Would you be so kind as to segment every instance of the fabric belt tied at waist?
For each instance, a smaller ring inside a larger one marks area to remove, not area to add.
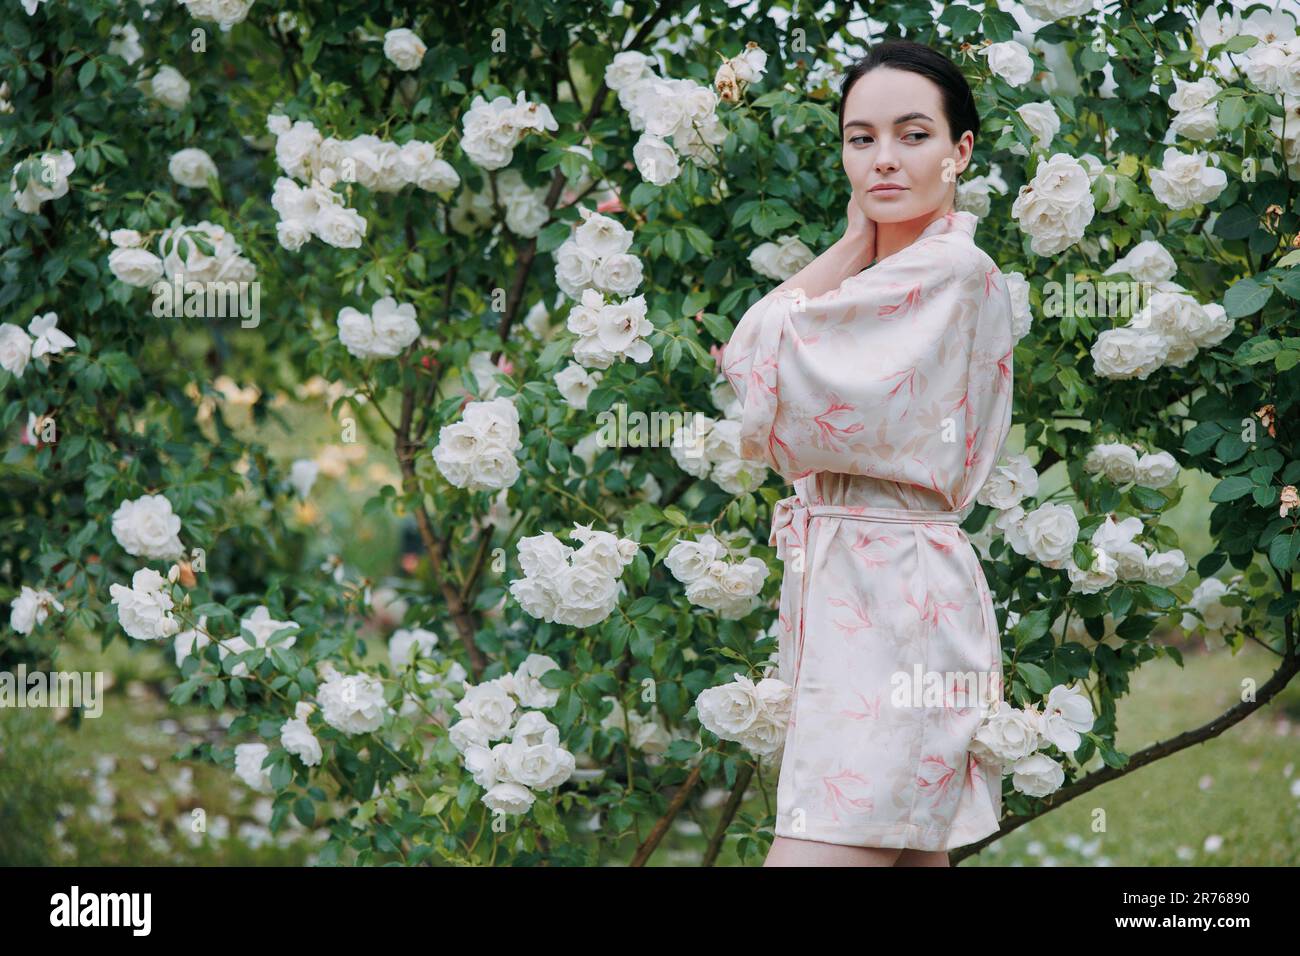
[[[773,511],[769,544],[777,549],[778,557],[785,560],[793,547],[806,547],[808,526],[812,517],[831,516],[849,519],[882,522],[927,524],[932,523],[961,524],[960,512],[946,511],[914,510],[866,506],[823,505],[806,505],[797,494],[777,500]]]
[[[775,547],[779,558],[786,563],[785,572],[791,579],[783,583],[789,604],[783,610],[788,611],[790,619],[785,622],[792,632],[793,641],[783,635],[779,643],[779,670],[781,678],[796,687],[804,640],[808,532],[812,518],[824,516],[875,522],[914,524],[928,524],[937,523],[959,525],[962,519],[959,512],[899,509],[883,507],[833,505],[806,505],[796,493],[777,501],[773,509],[769,545]]]

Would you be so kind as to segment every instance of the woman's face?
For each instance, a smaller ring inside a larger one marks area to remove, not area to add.
[[[906,222],[950,206],[958,174],[968,166],[974,137],[968,130],[954,144],[943,109],[940,88],[928,78],[907,70],[879,67],[861,76],[852,86],[845,102],[842,159],[844,169],[866,216],[877,222]],[[873,189],[884,183],[897,184],[902,189]]]

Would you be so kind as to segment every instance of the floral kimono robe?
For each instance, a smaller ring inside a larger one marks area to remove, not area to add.
[[[784,563],[779,620],[779,677],[794,687],[778,785],[776,835],[847,845],[944,850],[976,841],[998,830],[1001,807],[1001,769],[969,751],[977,726],[1002,694],[1000,641],[990,594],[977,554],[959,525],[995,464],[1010,426],[1012,391],[1012,307],[1003,274],[972,239],[978,217],[958,210],[930,224],[915,242],[815,299],[773,290],[747,310],[724,349],[723,370],[742,403],[741,455],[768,464],[795,486],[774,510],[770,539]]]

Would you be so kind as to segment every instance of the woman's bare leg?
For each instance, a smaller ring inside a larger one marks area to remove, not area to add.
[[[948,851],[924,851],[913,849],[904,849],[899,856],[894,866],[923,866],[946,867],[951,866]]]
[[[892,866],[902,851],[898,848],[886,848],[847,846],[800,839],[785,838],[777,836],[774,840],[763,866],[822,866],[837,867],[860,866]]]

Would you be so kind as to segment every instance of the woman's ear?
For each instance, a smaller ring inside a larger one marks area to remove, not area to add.
[[[957,144],[958,156],[956,162],[956,167],[958,175],[964,172],[969,165],[973,154],[973,134],[967,129],[958,139]]]

